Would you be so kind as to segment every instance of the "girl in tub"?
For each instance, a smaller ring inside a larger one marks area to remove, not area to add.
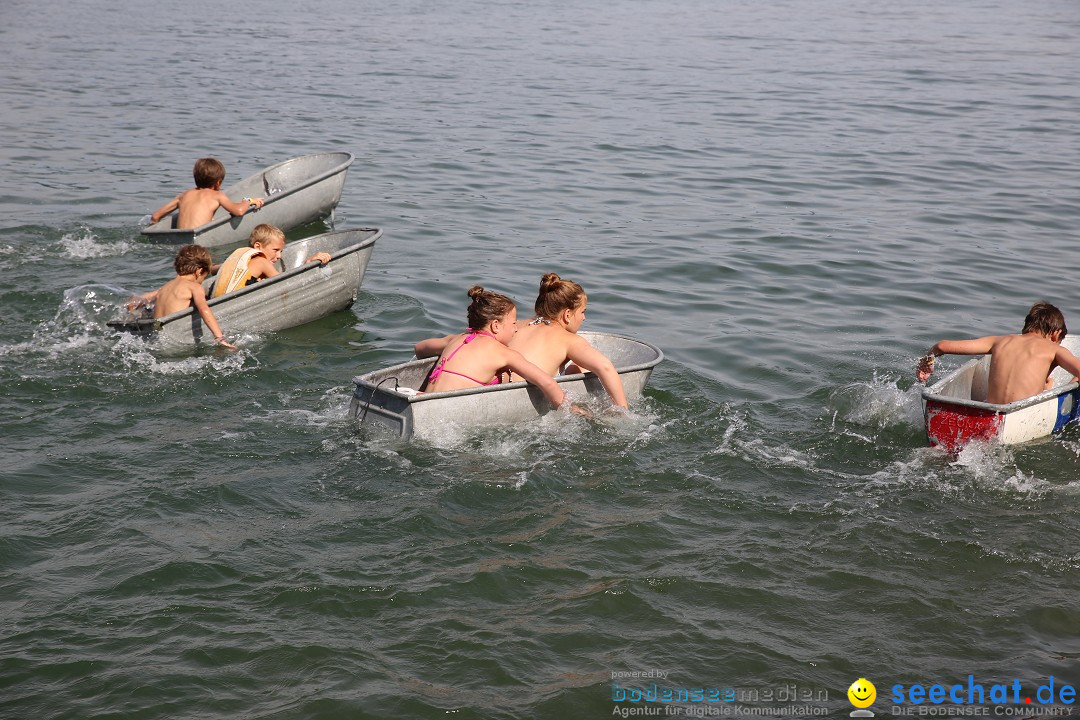
[[[576,333],[584,322],[587,302],[586,294],[580,284],[560,278],[556,273],[547,273],[541,280],[539,292],[534,308],[536,315],[510,339],[509,346],[552,377],[565,367],[564,374],[591,371],[599,377],[614,405],[624,409],[628,408],[622,381],[610,360]]]
[[[416,358],[440,357],[427,380],[425,389],[429,393],[498,384],[503,377],[509,381],[510,371],[540,388],[556,409],[564,403],[565,394],[550,374],[530,363],[518,352],[506,346],[516,331],[517,314],[515,305],[509,297],[475,286],[467,292],[472,301],[467,312],[469,327],[466,332],[422,341],[415,345]]]

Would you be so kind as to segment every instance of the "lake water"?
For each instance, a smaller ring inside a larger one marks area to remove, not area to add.
[[[6,1],[0,8],[0,307],[0,716],[15,718],[610,718],[623,685],[809,691],[830,715],[848,714],[847,686],[862,676],[878,685],[877,715],[888,715],[892,685],[1020,681],[1025,689],[1080,681],[1080,430],[1016,448],[973,446],[954,458],[926,446],[912,361],[937,339],[1018,331],[1030,303],[1047,298],[1080,327],[1073,257],[1080,214],[1080,5],[1073,1],[854,3],[831,0],[643,0],[258,3],[251,5]],[[190,185],[194,159],[217,155],[235,180],[288,157],[337,149],[356,154],[334,225],[384,228],[354,308],[284,333],[238,338],[242,351],[165,358],[105,327],[123,298],[169,279],[174,249],[140,242],[138,219]],[[667,355],[630,417],[592,422],[562,415],[495,431],[448,430],[434,441],[405,443],[346,419],[354,375],[408,359],[417,339],[461,330],[470,284],[511,293],[526,310],[545,271],[580,281],[590,296],[588,329],[625,333],[659,345]],[[677,704],[678,711],[785,706],[777,699]]]

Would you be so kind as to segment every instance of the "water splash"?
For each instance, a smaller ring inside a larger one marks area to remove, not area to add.
[[[56,314],[50,322],[45,324],[44,329],[58,331],[75,329],[94,330],[105,328],[107,322],[113,318],[124,305],[134,294],[122,287],[104,284],[86,284],[66,290]]]
[[[897,426],[922,426],[921,386],[914,386],[906,390],[899,389],[899,377],[878,377],[876,370],[871,380],[847,385],[830,394],[829,403],[842,420],[858,425],[874,427],[880,429]]]
[[[95,345],[104,341],[107,329],[105,324],[132,294],[122,288],[100,284],[87,284],[67,290],[53,318],[40,324],[29,341],[0,346],[0,356],[18,356],[40,354],[53,358],[73,350]]]
[[[729,457],[750,463],[758,467],[811,469],[817,467],[813,450],[799,448],[777,437],[765,439],[752,421],[746,409],[724,408],[724,418],[729,422],[718,445],[706,454]]]
[[[102,242],[89,227],[82,227],[78,231],[64,234],[59,241],[62,255],[76,259],[84,259],[122,255],[137,247],[134,243],[124,240],[113,242]]]
[[[226,351],[215,348],[207,350],[204,354],[185,356],[160,356],[155,353],[152,343],[140,337],[122,333],[111,348],[122,365],[128,372],[145,373],[161,377],[192,376],[200,377],[205,375],[222,376],[233,375],[258,369],[260,365],[255,354],[243,347],[236,351]]]
[[[115,331],[107,326],[108,322],[118,316],[133,293],[121,287],[103,284],[86,284],[66,290],[53,318],[40,324],[29,341],[0,346],[0,357],[45,355],[53,365],[59,357],[68,356],[107,374],[114,369],[118,376],[138,372],[164,376],[187,376],[211,373],[219,375],[234,374],[259,365],[250,348],[229,353],[215,348],[196,355],[163,358],[155,354],[153,343],[134,335]],[[260,339],[249,334],[237,340],[249,347]]]

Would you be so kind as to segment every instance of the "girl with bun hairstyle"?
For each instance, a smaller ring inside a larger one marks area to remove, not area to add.
[[[564,392],[549,374],[529,362],[517,351],[510,349],[507,345],[516,332],[517,311],[514,302],[507,296],[475,286],[467,292],[472,301],[467,311],[469,328],[463,333],[424,340],[414,345],[417,358],[440,356],[426,382],[426,391],[435,392],[498,384],[504,376],[509,383],[510,371],[540,388],[555,408],[561,407],[565,398]]]
[[[555,273],[548,273],[542,278],[535,306],[535,317],[508,341],[511,349],[516,350],[550,376],[554,377],[570,361],[571,365],[566,368],[567,373],[590,371],[598,376],[615,406],[627,409],[628,407],[621,379],[610,360],[576,333],[585,320],[587,297],[582,287],[575,282],[562,279]]]

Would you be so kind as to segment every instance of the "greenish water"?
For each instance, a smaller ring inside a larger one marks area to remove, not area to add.
[[[827,696],[811,704],[837,716],[852,710],[845,691],[860,676],[877,684],[879,718],[894,684],[1021,681],[1025,689],[1080,681],[1079,431],[1017,448],[974,445],[955,458],[926,447],[912,360],[937,338],[1016,331],[1030,302],[1045,297],[1079,325],[1072,261],[1077,211],[1080,7],[1064,0],[1017,5],[973,1],[882,7],[834,2],[398,3],[267,3],[251,9],[192,4],[194,23],[150,6],[14,2],[0,8],[5,63],[0,71],[0,307],[0,716],[58,718],[612,717],[618,672],[664,671],[666,686],[758,690],[754,708],[784,707],[759,691],[793,686]],[[123,299],[169,278],[172,250],[140,242],[137,220],[188,185],[194,158],[216,154],[234,180],[287,157],[333,149],[357,154],[334,225],[384,228],[356,305],[293,331],[240,338],[241,351],[166,358],[104,326]],[[416,339],[460,329],[471,283],[511,293],[527,308],[544,271],[579,280],[590,294],[588,329],[625,333],[659,345],[667,355],[630,417],[591,421],[564,415],[486,432],[452,428],[430,442],[405,443],[346,420],[354,375],[406,360]],[[726,703],[680,703],[681,714]]]

